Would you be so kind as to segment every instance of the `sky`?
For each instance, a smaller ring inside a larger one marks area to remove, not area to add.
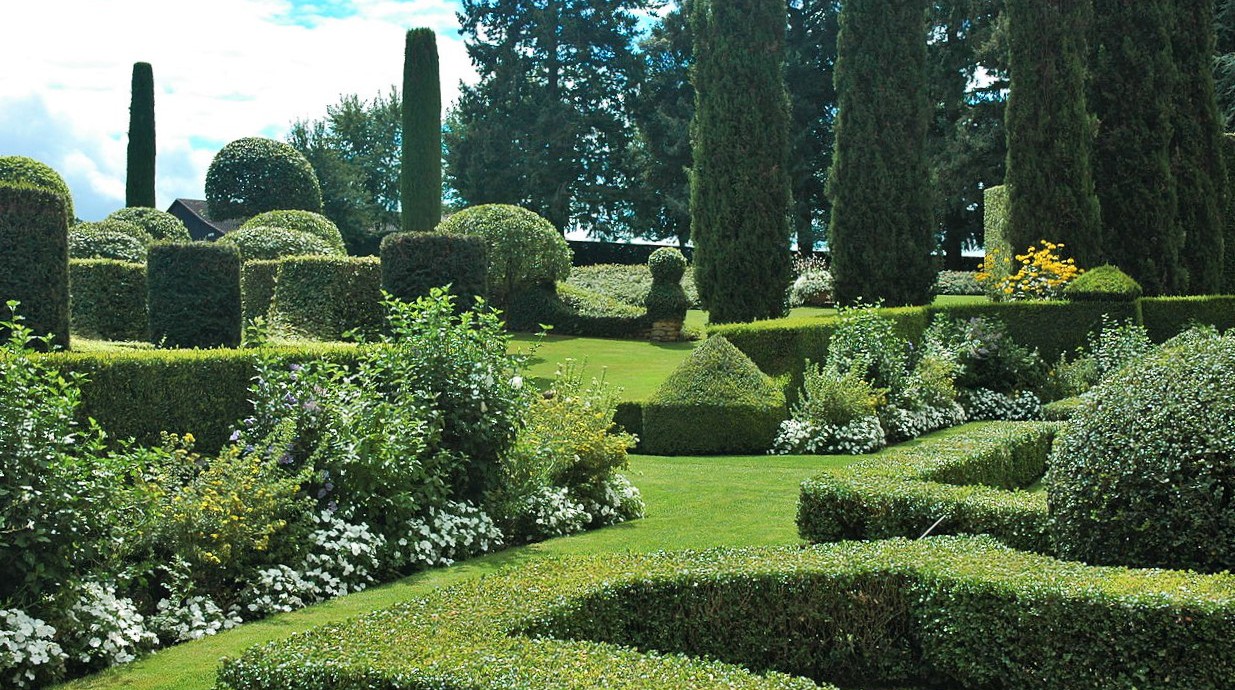
[[[458,30],[456,0],[70,0],[38,0],[34,2],[6,1],[0,11],[0,155],[25,155],[53,166],[69,184],[79,217],[95,221],[124,206],[127,138],[132,67],[136,61],[153,64],[157,149],[157,206],[165,211],[175,198],[204,198],[204,177],[213,155],[228,142],[251,135],[282,139],[294,120],[323,118],[327,107],[349,93],[368,99],[401,83],[405,31],[426,26],[437,32],[444,107],[456,100],[460,82],[476,82]]]

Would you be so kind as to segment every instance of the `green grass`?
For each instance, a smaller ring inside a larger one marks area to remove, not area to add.
[[[536,348],[528,370],[533,382],[542,388],[547,388],[560,364],[571,358],[585,366],[585,374],[598,377],[603,373],[606,381],[622,389],[619,398],[626,400],[641,400],[650,397],[660,385],[694,349],[696,342],[665,343],[550,335],[543,338],[525,334],[516,334],[513,350],[526,353]]]

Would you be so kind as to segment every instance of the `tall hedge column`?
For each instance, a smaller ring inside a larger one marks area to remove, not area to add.
[[[927,304],[932,298],[931,289],[935,277],[930,255],[934,246],[929,169],[925,150],[929,113],[926,86],[926,2],[922,0],[850,0],[841,7],[835,75],[839,109],[835,131],[835,152],[828,183],[832,209],[829,245],[832,255],[836,299],[841,302],[882,300],[889,305]]]
[[[155,133],[154,92],[152,68],[149,63],[140,62],[133,65],[129,132],[128,137],[126,192],[126,207],[156,207],[155,189],[156,148]]]
[[[150,247],[147,262],[147,308],[151,342],[164,347],[189,348],[236,347],[240,344],[241,330],[240,257],[235,247],[222,243],[195,242],[191,243],[156,243]]]
[[[1009,24],[1011,87],[1005,116],[1008,147],[1006,182],[1009,195],[1009,244],[1018,252],[1043,239],[1064,243],[1072,257],[1083,266],[1097,265],[1102,259],[1099,205],[1095,192],[1091,165],[1092,125],[1087,109],[1085,91],[1086,65],[1086,34],[1093,12],[1092,0],[1007,0],[1005,7]]]
[[[788,210],[791,196],[787,169],[788,147],[788,100],[782,73],[785,46],[786,10],[785,0],[694,0],[691,17],[695,43],[694,82],[698,97],[692,131],[694,167],[691,182],[691,236],[695,244],[695,279],[712,323],[741,322],[783,316],[790,273]]]
[[[0,183],[0,311],[0,320],[9,320],[7,301],[19,301],[18,313],[23,319],[23,324],[37,336],[51,335],[53,345],[60,348],[69,347],[68,216],[65,197],[57,192],[20,183]],[[9,334],[0,329],[0,338]]]
[[[442,178],[441,99],[438,55],[434,31],[426,28],[408,30],[406,38],[402,108],[402,127],[403,135],[400,185],[402,230],[408,232],[432,230],[440,222]]]

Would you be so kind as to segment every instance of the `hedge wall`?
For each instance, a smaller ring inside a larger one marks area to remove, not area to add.
[[[1217,690],[1227,688],[1235,672],[1235,647],[1229,643],[1235,612],[1235,576],[1090,567],[1008,549],[987,538],[941,537],[918,541],[893,540],[820,546],[643,554],[610,554],[526,563],[499,576],[474,580],[380,611],[251,648],[240,658],[227,660],[218,675],[219,690],[298,690],[584,688],[792,689],[921,685],[974,688]]]
[[[651,325],[644,309],[631,307],[614,299],[565,283],[560,283],[553,287],[532,288],[515,294],[509,299],[504,316],[508,329],[521,332],[539,332],[542,325],[552,326],[555,335],[575,335],[588,337],[639,338]]]
[[[487,293],[487,252],[485,240],[481,237],[430,233],[398,233],[385,236],[381,244],[381,271],[382,289],[401,300],[410,301],[428,295],[431,289],[451,284],[451,293],[456,295],[455,306],[464,311],[474,306],[476,297],[484,297]]]
[[[281,332],[319,341],[341,341],[347,331],[356,330],[371,337],[382,329],[384,322],[381,289],[381,267],[377,257],[348,257],[302,256],[285,258],[279,262],[270,314],[271,328]]]
[[[587,266],[601,264],[641,265],[646,263],[651,254],[665,245],[649,244],[618,243],[591,241],[573,241],[567,240],[568,244],[573,253],[572,265],[577,266]],[[688,260],[692,260],[694,248],[690,247],[677,247]]]
[[[972,424],[925,438],[919,443],[893,446],[871,459],[826,472],[803,483],[797,517],[799,532],[806,541],[819,542],[921,536],[942,517],[932,534],[989,534],[1017,549],[1047,553],[1052,552],[1045,493],[1009,491],[1030,485],[1045,474],[1047,458],[1057,427],[1051,423],[988,422]]]
[[[156,243],[150,247],[147,266],[148,297],[147,304],[151,342],[173,348],[188,348],[235,347],[239,345],[241,333],[240,258],[234,247],[218,243]]]
[[[1224,330],[1235,327],[1235,296],[1220,296],[1166,297],[1143,298],[1140,302],[1145,327],[1151,339],[1157,342],[1162,342],[1185,330],[1194,323],[1209,324]]]
[[[35,335],[53,335],[53,345],[63,348],[69,347],[68,217],[65,210],[68,199],[57,192],[20,183],[0,183],[0,311],[0,317],[9,318],[6,302],[13,300],[20,301],[19,313]],[[0,337],[6,336],[0,328]]]
[[[1108,315],[1114,319],[1140,321],[1138,302],[1046,302],[1030,301],[927,307],[932,319],[937,313],[956,319],[983,317],[997,319],[1005,323],[1009,335],[1019,344],[1032,348],[1037,348],[1046,361],[1055,361],[1064,352],[1070,353],[1086,343],[1089,332],[1100,327],[1103,315]]]
[[[140,341],[145,339],[148,332],[146,302],[147,294],[146,265],[105,259],[74,259],[69,262],[70,280],[70,320],[72,333],[81,337],[120,341]]]
[[[257,318],[269,319],[269,311],[274,296],[276,277],[281,260],[258,260],[246,261],[242,264],[240,278],[242,320],[245,325],[252,323]]]

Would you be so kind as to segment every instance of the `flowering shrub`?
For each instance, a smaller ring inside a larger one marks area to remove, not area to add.
[[[590,517],[590,526],[595,527],[606,526],[644,517],[645,506],[639,490],[624,475],[614,474],[607,479],[590,485],[575,487],[574,494]]]
[[[237,626],[243,619],[236,613],[226,613],[209,597],[201,595],[187,597],[163,598],[157,602],[155,614],[149,618],[149,626],[158,636],[160,642],[166,644],[194,640]]]
[[[395,563],[406,563],[421,567],[448,566],[460,559],[494,550],[503,543],[503,536],[490,517],[480,508],[469,503],[449,502],[443,507],[430,507],[428,519],[409,521],[405,535],[396,542],[399,548],[394,554]]]
[[[877,416],[857,418],[843,426],[816,423],[794,419],[783,421],[770,452],[774,454],[835,454],[856,455],[874,452],[886,445],[886,435]]]
[[[910,343],[897,334],[892,321],[879,314],[875,305],[839,309],[838,324],[828,343],[826,364],[839,372],[855,371],[876,389],[895,389],[900,385],[909,368]]]
[[[993,420],[1026,421],[1041,419],[1041,399],[1032,391],[1022,391],[1015,393],[1003,393],[983,388],[962,390],[960,394],[960,402],[969,421]]]
[[[12,609],[0,609],[0,680],[9,687],[18,688],[36,687],[58,676],[66,656],[62,648],[54,639],[56,629],[42,620],[30,616],[22,610]]]
[[[1027,389],[1037,389],[1045,382],[1046,368],[1036,350],[1031,350],[1015,342],[1001,321],[978,317],[966,320],[940,318],[932,322],[924,337],[926,350],[946,359],[954,361],[958,367],[955,386],[962,389],[984,388],[1003,393],[1010,393]]]
[[[137,610],[132,600],[118,597],[113,586],[90,582],[83,585],[78,600],[71,608],[58,638],[72,663],[82,669],[98,670],[113,664],[126,663],[135,659],[138,653],[151,648],[159,642],[157,636],[145,628],[144,618]]]
[[[813,306],[827,306],[833,303],[834,284],[832,275],[827,269],[816,269],[799,274],[791,284],[789,288],[788,302],[790,307]]]
[[[936,430],[958,425],[966,421],[965,411],[957,401],[957,392],[955,381],[959,367],[954,360],[935,352],[927,352],[919,360],[900,388],[891,394],[888,405],[882,408],[879,415],[889,441],[894,442],[911,439]]]
[[[1060,299],[1066,286],[1084,271],[1076,266],[1073,258],[1063,259],[1057,252],[1066,245],[1041,240],[1041,249],[1037,245],[1029,247],[1026,253],[1015,256],[1012,267],[1017,270],[1009,276],[998,277],[998,264],[1004,260],[996,249],[988,251],[975,278],[994,299],[1020,300],[1043,299]]]
[[[582,504],[572,499],[568,490],[564,487],[555,487],[546,485],[522,497],[520,503],[516,505],[514,519],[515,533],[524,541],[534,541],[562,536],[582,531],[590,521],[591,517]]]
[[[807,362],[800,399],[794,406],[791,419],[782,422],[771,452],[781,454],[815,453],[820,454],[858,454],[871,452],[885,446],[885,435],[876,412],[886,400],[884,391],[876,391],[856,368],[841,372],[834,363],[823,366]]]

